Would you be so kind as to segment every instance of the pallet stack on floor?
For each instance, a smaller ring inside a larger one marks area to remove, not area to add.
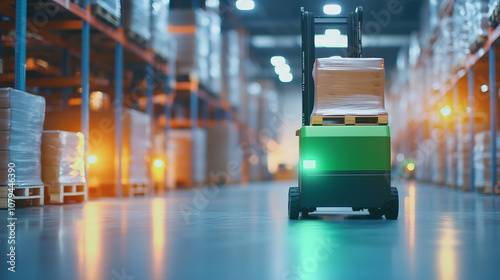
[[[62,203],[74,200],[78,202],[88,201],[88,192],[87,183],[85,179],[84,142],[84,137],[82,133],[78,133],[63,131],[54,131],[44,130],[42,137],[42,155],[41,159],[42,165],[42,179],[45,185],[45,192],[46,200],[51,203]]]
[[[16,207],[23,204],[40,205],[44,205],[44,185],[41,178],[41,145],[42,131],[45,109],[45,98],[9,88],[0,88],[0,133],[2,140],[0,154],[0,208],[6,208],[8,204],[8,196],[10,185],[14,188]]]

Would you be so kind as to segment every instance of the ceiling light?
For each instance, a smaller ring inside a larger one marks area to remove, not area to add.
[[[292,74],[288,72],[289,73],[280,74],[279,77],[280,81],[284,83],[287,83],[292,81],[293,80],[293,76]]]
[[[283,64],[275,66],[275,69],[274,69],[276,73],[277,74],[279,75],[289,73],[291,69],[290,70],[290,66],[286,64]]]
[[[236,5],[237,9],[242,10],[253,10],[255,5],[253,0],[238,0],[236,3]]]
[[[488,86],[485,84],[484,83],[481,87],[481,91],[484,93],[488,91]]]
[[[286,61],[284,57],[282,56],[273,56],[270,60],[271,64],[274,66],[282,65],[286,63]]]
[[[328,15],[337,15],[341,13],[341,6],[337,4],[327,4],[329,5],[325,5],[323,9],[324,13]]]

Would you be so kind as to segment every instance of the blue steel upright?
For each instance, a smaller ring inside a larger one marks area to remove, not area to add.
[[[122,197],[122,184],[121,180],[122,176],[121,172],[122,168],[122,153],[123,121],[123,46],[120,42],[116,42],[115,55],[115,100],[114,104],[115,116],[115,146],[117,158],[117,171],[116,175],[117,197]]]
[[[474,182],[475,184],[474,163],[474,101],[475,95],[474,88],[474,72],[471,66],[469,69],[467,74],[468,78],[468,99],[470,111],[469,112],[469,175],[470,191],[473,192],[475,191],[475,187]]]
[[[146,111],[148,116],[150,120],[150,128],[151,128],[149,137],[150,141],[153,141],[154,121],[154,114],[153,99],[152,101],[154,90],[154,69],[152,65],[148,63],[146,67],[146,88],[147,102]],[[152,175],[152,167],[151,165],[147,168],[149,177],[152,181],[153,176]],[[149,193],[152,193],[152,184],[148,184],[148,189]],[[154,150],[150,149],[149,154],[151,159],[153,159],[153,151]]]
[[[460,139],[459,135],[458,126],[459,121],[457,111],[458,113],[459,105],[459,95],[458,86],[455,84],[453,87],[453,105],[454,111],[453,109],[454,123],[453,121],[454,127],[454,144],[453,142],[454,148],[453,164],[454,174],[453,182],[455,185],[455,187],[459,187],[457,186],[458,176],[458,159],[456,155],[458,151],[458,140]]]
[[[15,88],[22,91],[25,91],[26,77],[26,30],[27,26],[26,22],[27,18],[27,0],[16,0],[16,21],[15,19],[16,26],[15,35],[16,33],[15,46]]]
[[[497,162],[496,153],[497,149],[496,144],[497,137],[496,130],[497,106],[497,98],[496,75],[496,60],[495,47],[491,45],[489,52],[489,62],[490,84],[489,88],[490,90],[490,131],[491,135],[490,139],[491,151],[491,194],[494,195],[495,193],[495,187],[497,184]]]
[[[84,18],[82,21],[82,28],[81,51],[81,80],[82,86],[81,101],[81,131],[84,135],[84,158],[86,163],[88,154],[89,144],[89,82],[90,60],[90,25]],[[86,181],[88,181],[87,163],[84,167]],[[88,0],[83,0],[83,9],[86,10],[88,2]]]

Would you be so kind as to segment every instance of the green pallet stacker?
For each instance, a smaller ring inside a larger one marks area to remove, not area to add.
[[[297,132],[299,139],[299,170],[298,187],[290,187],[288,198],[288,211],[290,219],[298,219],[300,212],[303,217],[315,211],[317,207],[352,207],[353,211],[369,210],[370,215],[378,217],[384,215],[388,219],[397,219],[399,208],[397,188],[391,186],[390,134],[388,124],[364,125],[311,125],[311,115],[314,105],[314,83],[312,75],[313,66],[315,61],[315,44],[314,39],[316,27],[347,25],[348,47],[347,51],[348,57],[360,58],[362,53],[361,44],[362,8],[358,7],[355,11],[348,13],[347,17],[315,17],[314,13],[306,11],[302,8],[301,24],[302,32],[303,81],[302,92],[302,126]]]

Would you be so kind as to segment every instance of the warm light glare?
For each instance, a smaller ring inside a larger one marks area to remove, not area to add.
[[[484,83],[481,87],[481,90],[483,93],[488,91],[488,86],[485,84]]]
[[[282,56],[274,56],[272,57],[271,57],[270,61],[273,66],[276,66],[285,64],[286,62],[285,58]]]
[[[158,159],[157,158],[154,162],[154,166],[158,168],[164,167],[163,166],[164,164],[162,160]]]
[[[95,164],[97,161],[97,156],[93,155],[90,155],[88,158],[88,163],[93,164]]]
[[[303,160],[303,168],[306,169],[315,169],[316,165],[316,161],[314,160]]]
[[[412,172],[415,168],[415,164],[413,163],[408,163],[407,167],[405,168],[410,172]]]
[[[289,65],[285,64],[281,65],[279,65],[275,66],[275,73],[279,75],[289,73],[291,69]]]
[[[451,107],[448,105],[447,105],[443,107],[440,111],[443,116],[449,116],[451,113]]]
[[[328,15],[337,15],[341,13],[341,6],[337,4],[327,4],[329,5],[325,5],[323,9],[324,13]]]
[[[284,83],[287,83],[292,81],[293,79],[293,75],[290,73],[283,73],[285,74],[280,74],[279,77],[280,81]]]
[[[254,1],[250,0],[238,0],[236,3],[236,5],[237,9],[242,10],[253,10],[255,5]]]

